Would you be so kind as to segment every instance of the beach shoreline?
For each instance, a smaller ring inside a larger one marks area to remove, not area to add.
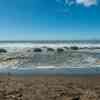
[[[76,100],[77,97],[77,100],[99,100],[100,98],[100,75],[92,76],[73,76],[55,75],[51,75],[43,76],[39,75],[27,76],[2,75],[2,77],[0,74],[0,99],[5,100]]]
[[[80,48],[75,45],[76,44],[70,45],[72,47],[67,48],[66,44],[62,45],[52,44],[53,45],[48,44],[44,45],[45,44],[39,44],[38,47],[36,43],[34,46],[33,44],[29,45],[30,44],[24,45],[26,44],[15,44],[9,43],[11,44],[2,44],[0,50],[1,51],[0,56],[0,99],[3,100],[99,100],[100,98],[100,49],[99,47],[95,48],[95,46],[100,46],[100,44],[94,45],[90,44],[90,45],[86,44],[83,45],[88,47],[85,48]],[[93,48],[90,47],[93,46]],[[79,46],[81,45],[80,43]]]

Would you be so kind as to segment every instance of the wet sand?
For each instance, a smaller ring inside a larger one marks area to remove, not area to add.
[[[0,78],[0,100],[100,100],[100,78],[99,74],[98,76],[60,76],[62,75],[54,76],[55,75],[47,76],[25,76],[10,76],[12,75],[7,76],[1,75]]]

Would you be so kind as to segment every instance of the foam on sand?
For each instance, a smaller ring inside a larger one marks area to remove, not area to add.
[[[42,69],[47,69],[56,68],[56,66],[38,66],[35,68]]]

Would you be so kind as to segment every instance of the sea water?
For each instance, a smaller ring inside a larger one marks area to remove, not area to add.
[[[7,69],[2,69],[0,70],[0,74],[13,75],[96,75],[100,74],[100,68],[96,67],[91,67],[93,68],[58,68],[60,69],[52,68],[44,69],[38,68],[40,69],[36,68],[30,68],[24,69],[26,68],[21,69],[23,68],[13,69],[9,69],[11,68]]]
[[[41,67],[42,66],[33,68],[28,66],[26,67],[18,68],[20,67],[14,68],[16,67],[10,68],[11,67],[7,68],[3,68],[3,65],[2,67],[1,65],[2,68],[0,68],[0,74],[10,74],[25,75],[43,74],[46,75],[44,74],[49,75],[56,75],[60,74],[65,75],[75,75],[79,74],[81,75],[86,74],[84,75],[88,74],[88,75],[92,74],[92,75],[96,74],[100,74],[100,67],[96,67],[96,66],[92,67],[88,67],[82,66],[84,67],[77,67],[79,68],[75,67],[73,68],[69,66],[69,67],[66,68],[66,66],[62,68],[55,68],[51,66],[45,66],[41,68]],[[51,42],[45,43],[47,42],[42,43],[41,41],[41,43],[39,42],[35,43],[37,42],[0,42],[0,48],[7,48],[11,49],[14,48],[15,50],[19,48],[34,47],[40,47],[47,46],[52,47],[54,48],[67,46],[68,47],[72,46],[85,47],[100,47],[100,41],[96,43],[95,41],[89,42],[85,42],[85,40],[83,44],[83,42],[66,42],[62,43],[62,42],[57,43],[57,42],[55,43]],[[100,55],[97,54],[98,58]]]

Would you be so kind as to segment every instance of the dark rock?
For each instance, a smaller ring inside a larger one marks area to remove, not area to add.
[[[69,48],[73,50],[78,50],[79,48],[77,46],[73,46],[71,47]]]
[[[54,52],[55,50],[52,48],[47,48],[48,51]]]
[[[0,53],[7,53],[7,50],[2,48],[0,48]]]
[[[57,48],[57,52],[59,53],[64,52],[64,49],[62,48]]]
[[[36,48],[35,47],[34,52],[42,52],[42,49],[40,48]]]
[[[79,96],[77,97],[72,98],[72,100],[80,100],[80,97]]]

